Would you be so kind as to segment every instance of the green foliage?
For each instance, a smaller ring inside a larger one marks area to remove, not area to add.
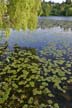
[[[66,13],[67,16],[72,16],[72,7],[69,7]]]
[[[59,108],[59,106],[56,102],[54,105],[54,108]]]
[[[40,6],[41,1],[39,0],[5,0],[7,1],[3,0],[0,0],[0,28],[5,30],[8,31],[8,29],[12,28],[15,29],[19,30],[22,29],[24,30],[29,28],[29,29],[33,30],[32,29],[36,28],[37,22],[37,17]]]
[[[45,2],[42,2],[42,5],[41,16],[49,16],[51,11],[51,5]]]
[[[4,0],[0,0],[0,29],[2,27],[4,19],[6,19],[4,17],[7,10],[7,8],[4,2]]]
[[[68,3],[70,4],[66,3],[62,3],[62,4],[57,3],[43,2],[42,3],[42,10],[41,8],[42,13],[41,16],[51,16],[49,15],[54,16],[72,16],[72,4]]]

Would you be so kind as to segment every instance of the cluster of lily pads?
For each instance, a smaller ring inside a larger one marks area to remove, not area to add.
[[[71,54],[71,49],[68,48],[68,51],[62,50],[62,49],[61,45],[59,49],[55,49],[56,47],[56,45],[52,43],[50,43],[49,47],[45,48],[40,52],[40,56],[38,56],[35,49],[31,48],[21,48],[17,46],[15,46],[13,51],[9,51],[6,44],[1,47],[0,48],[0,108],[60,108],[62,107],[62,103],[60,103],[60,97],[65,99],[64,94],[65,96],[68,90],[68,86],[72,81],[72,60],[71,58],[66,58],[68,59],[64,58],[68,56],[65,55],[63,55],[68,53],[69,57],[72,53]]]
[[[42,48],[44,49],[40,51],[40,57],[44,57],[47,61],[48,62],[48,66],[47,70],[48,69],[47,71],[46,68],[45,69],[47,72],[49,70],[50,73],[48,79],[50,79],[50,82],[54,83],[53,84],[53,88],[51,89],[55,90],[54,87],[58,88],[56,89],[62,91],[61,93],[59,92],[56,93],[60,93],[57,95],[61,94],[60,97],[63,93],[63,97],[66,101],[67,103],[68,99],[64,96],[68,96],[70,99],[71,102],[72,98],[71,94],[68,93],[72,90],[72,44],[69,40],[69,42],[65,40],[61,41],[60,40],[56,42],[49,42],[48,45],[47,44],[45,48]]]

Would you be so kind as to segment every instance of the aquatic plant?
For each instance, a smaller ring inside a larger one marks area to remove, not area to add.
[[[63,46],[59,45],[57,49],[56,45],[57,47],[57,43],[51,43],[50,42],[49,47],[44,48],[40,53],[42,54],[38,56],[36,53],[36,50],[32,48],[21,48],[16,45],[15,44],[14,49],[13,51],[9,51],[7,47],[4,47],[7,45],[2,46],[0,49],[1,54],[0,55],[0,107],[2,108],[6,107],[5,108],[27,108],[61,108],[62,106],[60,103],[60,98],[63,99],[63,98],[68,99],[64,96],[69,94],[66,94],[69,89],[69,85],[72,81],[72,63],[71,54],[71,50],[69,47],[69,45],[68,44],[66,49],[64,50],[61,48],[66,47],[64,42],[61,42]]]

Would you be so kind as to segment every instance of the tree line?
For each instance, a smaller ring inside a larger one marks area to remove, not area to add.
[[[69,2],[64,2],[60,4],[58,3],[51,2],[47,2],[43,1],[41,4],[40,15],[43,16],[72,16],[72,3],[68,1]]]

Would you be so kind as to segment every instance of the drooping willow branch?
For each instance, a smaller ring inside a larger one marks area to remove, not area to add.
[[[37,18],[39,9],[41,5],[41,0],[0,0],[0,28],[3,29],[7,30],[11,28],[19,30],[21,29],[25,30],[26,29],[31,29],[31,30],[35,28],[36,28],[37,24]]]

